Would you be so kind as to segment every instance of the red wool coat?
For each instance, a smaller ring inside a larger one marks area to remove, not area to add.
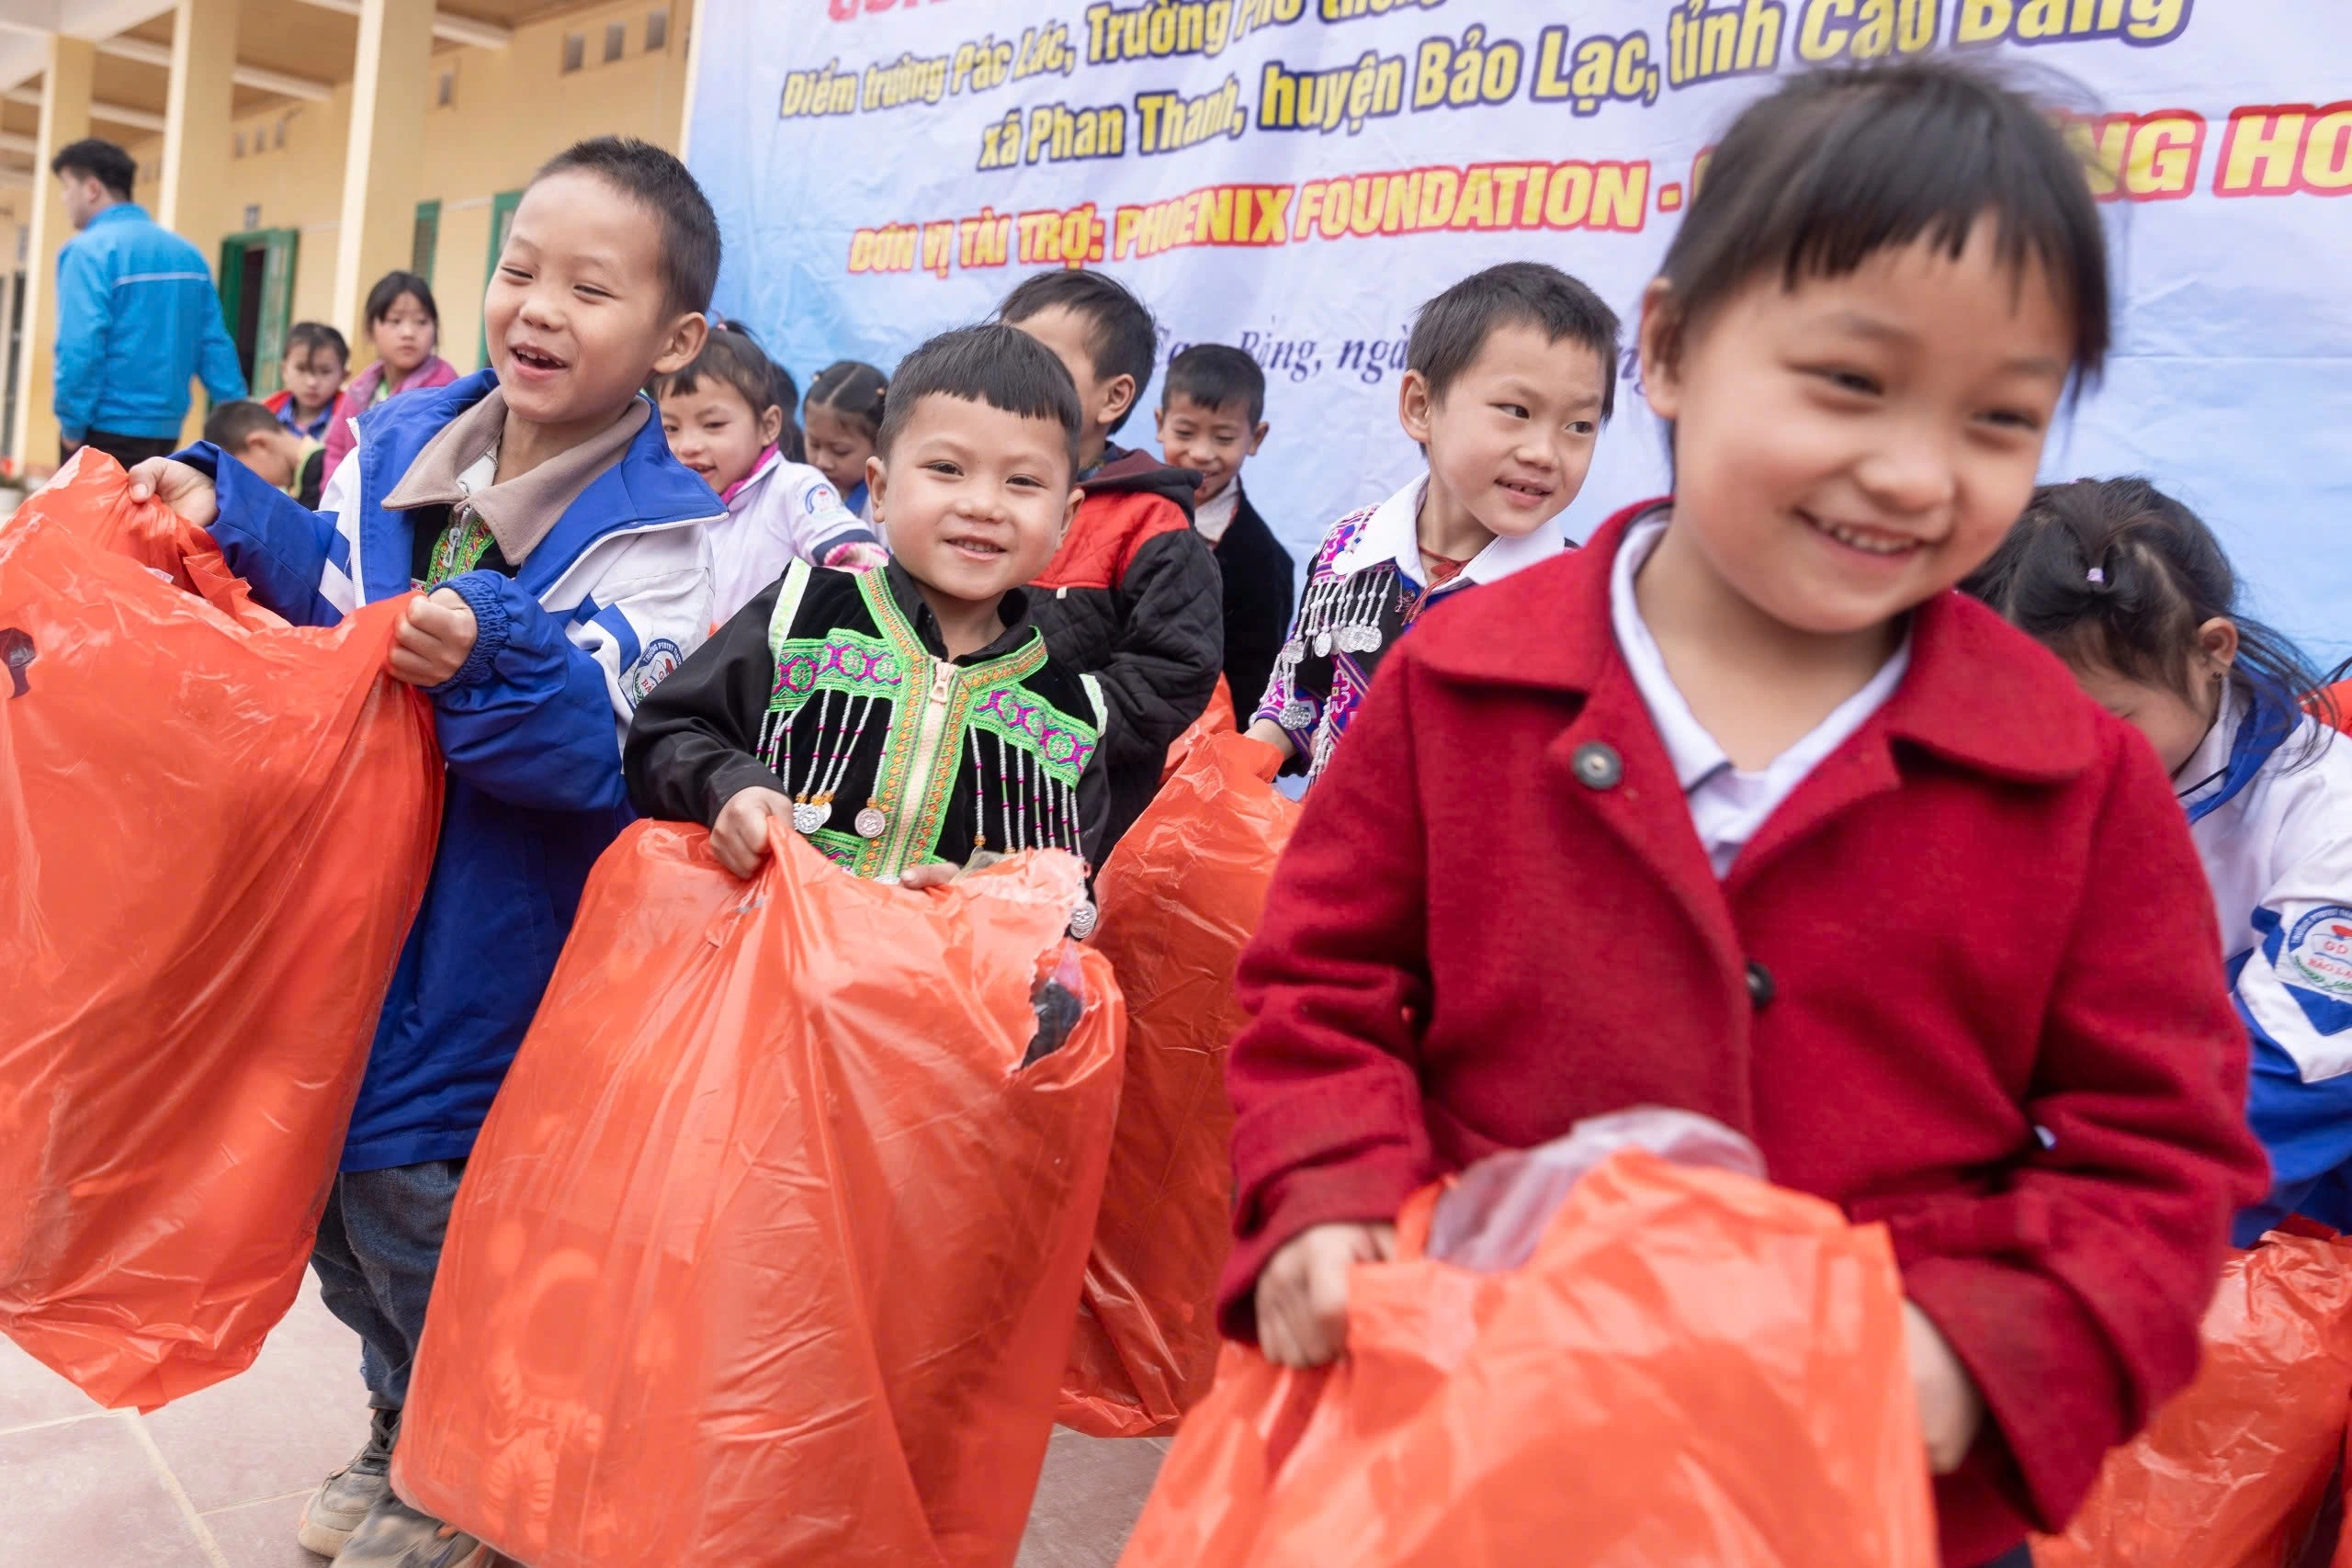
[[[1943,1331],[1985,1396],[1988,1436],[1937,1492],[1947,1562],[1968,1568],[2067,1519],[2112,1447],[2190,1377],[2233,1209],[2264,1192],[2265,1160],[2243,1124],[2248,1047],[2226,995],[2210,892],[2167,779],[2140,735],[2083,697],[2059,661],[1979,605],[1949,592],[1914,613],[1912,664],[1896,694],[1780,807],[1719,884],[1610,626],[1609,571],[1626,523],[1621,514],[1583,547],[1439,609],[1389,656],[1282,862],[1239,986],[1252,1018],[1230,1055],[1238,1236],[1220,1309],[1228,1334],[1253,1336],[1252,1284],[1273,1249],[1314,1224],[1391,1217],[1416,1187],[1498,1149],[1551,1140],[1579,1119],[1645,1102],[1689,1108],[1742,1130],[1759,1145],[1774,1179],[1891,1226],[1909,1294]]]

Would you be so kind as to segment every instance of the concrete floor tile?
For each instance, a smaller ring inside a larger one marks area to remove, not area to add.
[[[11,1564],[85,1564],[95,1568],[209,1568],[208,1560],[187,1519],[156,1472],[130,1416],[100,1416],[0,1436],[0,1560]]]
[[[1116,1562],[1166,1453],[1150,1440],[1092,1438],[1063,1429],[1055,1430],[1016,1568],[1109,1568]]]
[[[288,1496],[269,1499],[205,1515],[203,1519],[231,1568],[326,1568],[327,1560],[306,1551],[295,1542],[295,1531],[310,1495],[306,1492]]]
[[[0,1433],[33,1425],[96,1413],[101,1407],[8,1339],[0,1337]]]
[[[144,1417],[150,1433],[199,1513],[208,1513],[310,1488],[349,1460],[367,1439],[369,1416],[358,1371],[359,1341],[327,1312],[310,1280],[302,1292],[248,1371]]]

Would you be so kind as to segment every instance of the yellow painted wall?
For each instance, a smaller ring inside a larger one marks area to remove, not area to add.
[[[620,0],[518,26],[507,50],[461,48],[435,54],[430,82],[436,93],[442,73],[455,71],[454,104],[424,111],[424,186],[416,197],[443,203],[433,281],[442,320],[441,353],[462,371],[476,368],[492,202],[496,194],[520,188],[543,161],[580,139],[601,134],[631,135],[674,149],[681,138],[692,0]],[[323,318],[330,310],[351,96],[347,83],[328,102],[291,103],[233,122],[246,143],[218,197],[217,233],[293,227],[300,231],[294,296],[294,320]],[[130,149],[142,168],[139,198],[152,205],[162,142],[158,136]],[[659,53],[644,51],[646,16],[667,8],[669,39]],[[626,25],[626,53],[616,62],[602,63],[605,28],[616,21]],[[584,68],[568,74],[560,71],[564,38],[585,34]],[[355,322],[336,322],[353,339],[356,366],[374,357]]]

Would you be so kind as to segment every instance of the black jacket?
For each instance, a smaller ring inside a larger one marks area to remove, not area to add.
[[[1295,558],[1279,543],[1242,490],[1233,519],[1213,548],[1222,579],[1225,672],[1239,726],[1245,729],[1264,694],[1278,653],[1287,637],[1294,609]]]
[[[1205,709],[1223,665],[1222,592],[1218,565],[1192,525],[1191,499],[1199,479],[1193,470],[1167,468],[1147,454],[1112,449],[1103,466],[1080,483],[1086,496],[1059,549],[1031,590],[1031,612],[1057,660],[1099,679],[1110,716],[1102,742],[1109,767],[1110,807],[1104,856],[1157,792],[1169,745]]]
[[[945,719],[924,759],[922,713],[933,695],[932,661],[947,660],[936,621],[911,580],[897,562],[864,575],[798,564],[752,600],[639,704],[622,758],[632,803],[642,816],[712,823],[732,795],[750,786],[774,789],[814,808],[805,834],[822,853],[863,875],[888,875],[932,859],[964,864],[977,847],[1001,852],[1047,845],[1071,849],[1099,866],[1108,795],[1094,701],[1080,675],[1050,654],[1026,612],[1035,593],[1008,592],[1001,610],[1007,630],[985,649],[956,659]],[[888,825],[876,835],[861,833],[857,821],[865,807],[879,808]],[[772,626],[784,592],[798,594],[787,627]]]

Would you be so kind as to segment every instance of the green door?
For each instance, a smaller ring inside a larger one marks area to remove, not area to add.
[[[222,241],[218,288],[226,324],[254,397],[262,398],[278,389],[287,329],[290,323],[292,294],[299,248],[299,231],[290,228],[251,231],[231,235]]]
[[[485,288],[496,273],[498,263],[516,209],[524,193],[518,190],[497,194],[492,200],[485,270]],[[490,366],[486,332],[487,319],[485,311],[478,353],[478,363],[482,368]]]
[[[437,199],[419,201],[414,213],[411,270],[431,284],[434,279],[439,221],[443,204]]]

